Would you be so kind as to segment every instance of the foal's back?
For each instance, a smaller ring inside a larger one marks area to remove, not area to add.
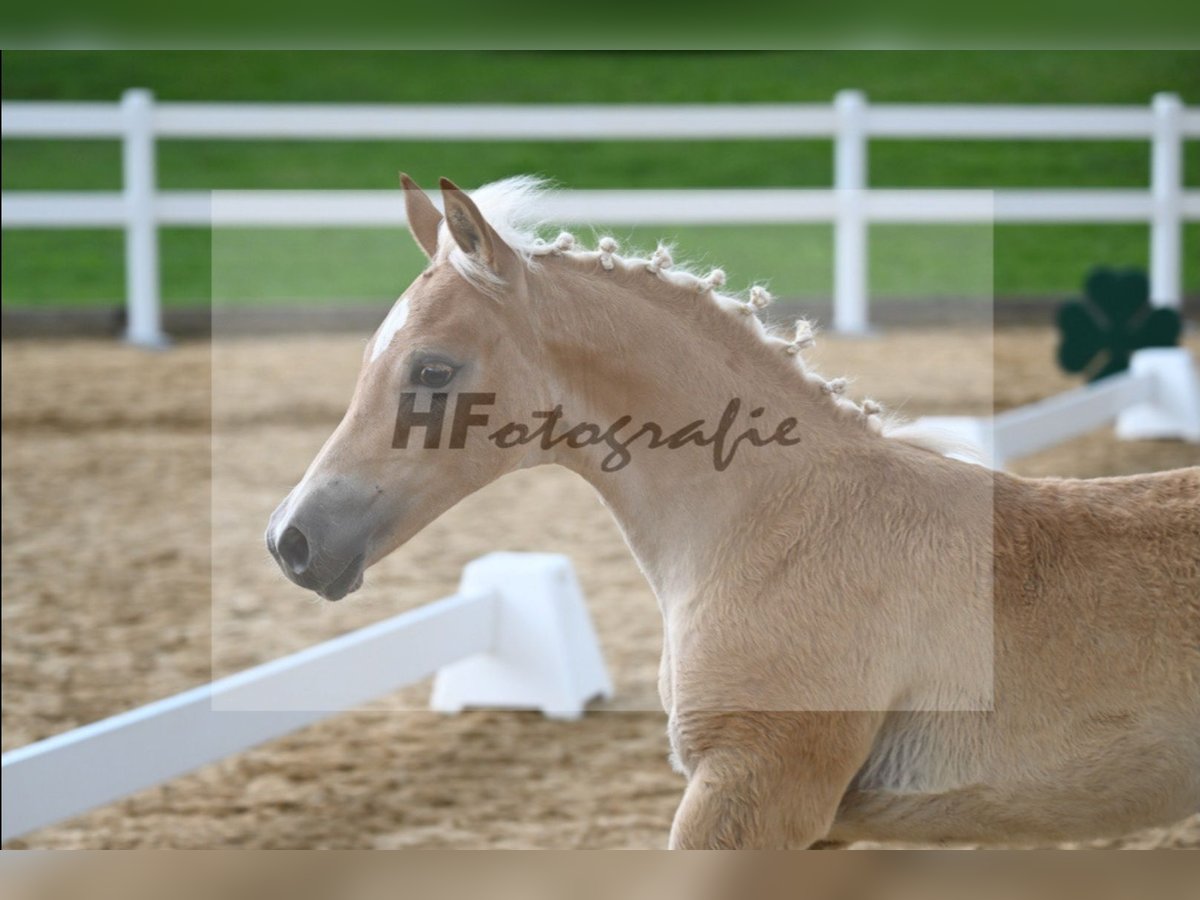
[[[997,627],[1034,641],[1043,651],[1060,644],[1088,652],[1074,662],[1112,657],[1108,671],[1095,671],[1096,679],[1110,680],[1121,672],[1136,680],[1150,674],[1159,663],[1164,675],[1197,677],[1200,648],[1200,466],[1168,472],[1097,480],[1023,479],[996,474],[994,534]],[[1072,680],[1084,680],[1095,666],[1082,665]]]

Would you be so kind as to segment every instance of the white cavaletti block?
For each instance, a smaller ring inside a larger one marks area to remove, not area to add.
[[[1136,440],[1173,438],[1200,443],[1200,378],[1186,347],[1143,349],[1132,356],[1129,372],[1135,377],[1148,376],[1153,378],[1154,387],[1149,401],[1131,406],[1118,415],[1116,425],[1117,434],[1121,439]]]
[[[441,668],[436,676],[430,707],[451,714],[472,707],[535,709],[552,718],[574,719],[581,716],[588,701],[598,697],[611,697],[613,689],[581,591],[567,556],[557,554],[494,552],[470,563],[464,570],[460,590],[468,593],[493,592],[495,597],[492,649]]]

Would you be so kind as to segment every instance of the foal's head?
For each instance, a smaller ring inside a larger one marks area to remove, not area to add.
[[[532,317],[520,314],[526,289],[526,260],[483,216],[471,198],[446,179],[442,183],[445,217],[408,177],[403,175],[409,228],[431,262],[398,300],[365,349],[356,388],[346,414],[297,485],[272,514],[266,534],[269,549],[289,579],[334,601],[361,586],[363,570],[378,561],[463,497],[528,461],[524,453],[497,447],[471,417],[487,412],[491,421],[520,421],[542,402],[538,372],[538,340]],[[497,193],[521,194],[522,185],[509,183],[492,188]]]

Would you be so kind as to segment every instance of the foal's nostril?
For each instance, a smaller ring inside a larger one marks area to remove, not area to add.
[[[289,526],[278,540],[277,549],[282,560],[291,570],[293,574],[300,575],[307,569],[309,562],[309,548],[307,540],[301,531],[294,526]]]

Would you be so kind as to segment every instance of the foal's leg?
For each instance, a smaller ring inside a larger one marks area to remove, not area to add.
[[[882,716],[872,713],[748,713],[709,717],[698,727],[682,728],[685,747],[695,748],[687,754],[691,776],[672,828],[670,846],[677,849],[780,849],[808,847],[826,837],[832,826],[841,799],[853,777],[866,760]]]

